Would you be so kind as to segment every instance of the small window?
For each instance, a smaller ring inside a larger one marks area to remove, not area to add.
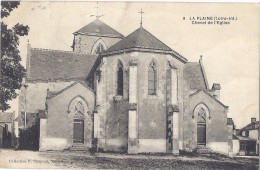
[[[156,95],[156,91],[157,77],[157,70],[156,65],[154,61],[152,61],[149,66],[148,73],[148,94],[151,95]]]
[[[104,51],[105,48],[104,47],[101,43],[97,46],[95,53],[98,54]]]
[[[246,150],[246,143],[242,142],[240,144],[240,150]]]
[[[117,67],[117,95],[123,96],[123,66],[121,62],[119,60]]]

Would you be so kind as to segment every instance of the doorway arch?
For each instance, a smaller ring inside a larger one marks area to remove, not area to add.
[[[77,98],[72,99],[71,103],[70,101],[69,109],[72,121],[72,137],[73,143],[79,143],[84,144],[84,140],[86,135],[85,128],[85,122],[87,115],[87,113],[88,109],[87,104],[84,99],[80,97],[75,97]]]
[[[193,114],[194,119],[195,117],[196,123],[196,131],[197,145],[200,146],[206,146],[207,140],[207,125],[208,121],[206,120],[210,119],[210,113],[208,108],[205,104],[201,103],[195,107]]]
[[[201,145],[205,146],[206,144],[206,111],[202,108],[201,107],[198,113],[197,124],[197,145]]]

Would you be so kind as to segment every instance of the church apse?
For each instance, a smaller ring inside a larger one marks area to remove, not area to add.
[[[34,104],[32,96],[36,95],[41,96],[41,104],[34,110],[44,110],[45,98],[47,105],[46,112],[48,116],[41,118],[40,150],[59,150],[77,148],[86,150],[91,147],[100,151],[126,152],[130,154],[151,152],[179,154],[180,150],[194,151],[199,145],[223,153],[227,153],[228,147],[228,131],[226,123],[228,107],[219,102],[220,94],[220,85],[215,83],[210,91],[202,64],[202,59],[198,62],[190,62],[154,36],[141,26],[126,37],[116,31],[98,19],[92,22],[74,33],[73,52],[69,52],[54,50],[32,49],[30,58],[30,78],[25,79],[29,87],[28,94],[31,98],[27,106]],[[53,92],[46,96],[46,88]],[[22,101],[24,95],[21,95],[20,105]],[[56,88],[48,88],[53,84]],[[29,88],[38,86],[43,88]],[[89,88],[89,84],[94,85]]]

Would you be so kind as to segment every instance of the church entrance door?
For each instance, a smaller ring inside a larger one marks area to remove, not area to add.
[[[73,134],[73,143],[84,143],[84,120],[76,119],[74,119]]]
[[[197,126],[197,144],[200,145],[204,145],[205,147],[206,143],[206,123],[198,123]]]

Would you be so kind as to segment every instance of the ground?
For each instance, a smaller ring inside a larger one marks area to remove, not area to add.
[[[259,162],[258,159],[234,158],[233,159],[225,157],[217,156],[212,157],[208,156],[177,156],[165,155],[161,156],[157,155],[129,155],[125,154],[105,153],[99,153],[94,156],[90,156],[89,152],[83,151],[49,151],[45,152],[31,151],[23,151],[5,150],[1,149],[0,152],[0,168],[38,168],[36,169],[45,168],[56,168],[91,169],[171,169],[186,170],[193,169],[191,170],[208,169],[233,169],[237,170],[244,169],[257,170]]]

